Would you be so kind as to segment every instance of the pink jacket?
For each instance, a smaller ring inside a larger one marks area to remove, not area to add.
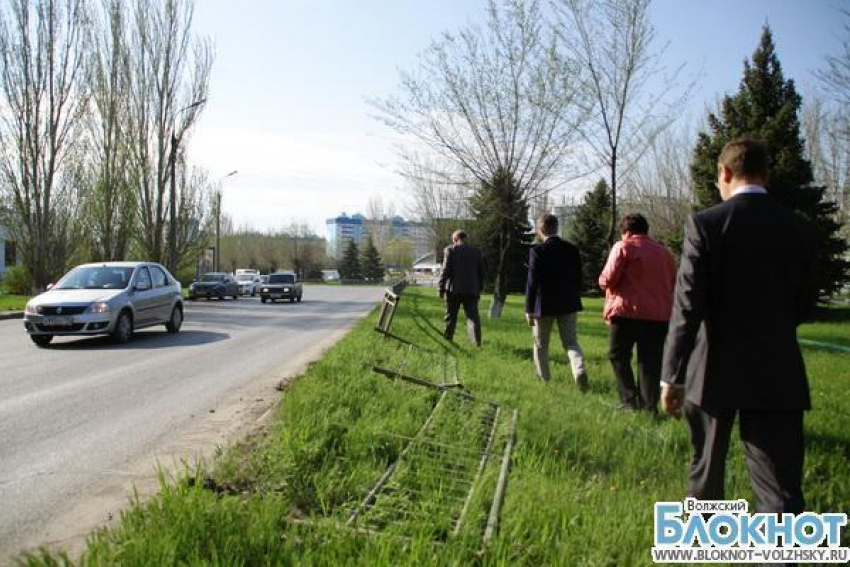
[[[671,315],[676,271],[672,256],[664,246],[645,235],[640,234],[631,236],[614,244],[598,281],[600,287],[606,291],[606,299],[603,315],[607,321],[616,316],[635,319],[664,322],[669,321]]]

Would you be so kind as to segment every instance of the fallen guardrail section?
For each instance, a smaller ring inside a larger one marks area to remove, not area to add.
[[[401,437],[407,442],[396,460],[392,462],[348,518],[345,526],[367,533],[390,531],[395,535],[411,537],[427,526],[434,541],[444,541],[461,533],[477,493],[485,485],[483,477],[488,462],[499,455],[493,454],[503,410],[498,404],[481,400],[466,390],[458,375],[456,358],[446,352],[440,353],[420,346],[391,332],[391,326],[401,295],[387,289],[375,330],[384,337],[399,342],[399,360],[371,367],[374,373],[383,377],[438,391],[439,396],[430,413],[414,437]],[[490,502],[490,508],[482,538],[482,548],[488,546],[498,526],[498,520],[507,485],[518,415],[515,409],[507,428],[499,473]],[[438,378],[415,375],[407,370],[410,360],[417,357],[431,360],[431,364],[419,365],[440,369]]]
[[[404,286],[402,281],[386,291],[374,331],[398,345],[390,358],[375,361],[368,376],[380,376],[407,386],[434,390],[436,400],[427,417],[412,437],[385,431],[382,435],[403,440],[403,448],[351,512],[344,524],[332,524],[333,528],[367,536],[386,536],[408,540],[425,535],[435,544],[443,544],[451,538],[480,533],[482,551],[486,549],[498,528],[500,513],[506,492],[518,418],[518,411],[513,409],[508,424],[499,404],[479,399],[465,388],[459,377],[457,359],[448,352],[428,349],[392,332],[391,328]],[[435,369],[434,373],[418,374],[411,367]],[[301,525],[319,525],[322,521],[294,520]],[[494,481],[496,460],[500,461],[498,476]]]

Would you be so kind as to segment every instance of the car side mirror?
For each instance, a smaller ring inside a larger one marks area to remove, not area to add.
[[[53,282],[46,285],[46,291],[47,291],[51,290],[54,286]]]
[[[137,282],[135,286],[135,290],[138,291],[146,291],[150,289],[150,284],[147,282]]]

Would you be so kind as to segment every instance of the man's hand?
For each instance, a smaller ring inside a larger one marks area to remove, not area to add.
[[[536,318],[532,315],[531,314],[527,314],[525,315],[527,323],[530,327],[534,327],[536,322]]]
[[[681,418],[685,397],[685,389],[680,386],[675,386],[662,383],[661,400],[662,410],[669,415],[677,419]]]

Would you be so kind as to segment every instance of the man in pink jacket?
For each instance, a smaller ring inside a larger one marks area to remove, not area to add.
[[[617,383],[622,409],[645,409],[655,414],[660,393],[660,380],[664,343],[671,313],[676,272],[672,256],[665,247],[648,236],[649,225],[641,214],[629,214],[624,217],[621,224],[622,239],[614,244],[598,282],[606,294],[604,316],[610,327],[609,355]],[[636,385],[631,365],[632,350],[636,343],[640,386]]]

